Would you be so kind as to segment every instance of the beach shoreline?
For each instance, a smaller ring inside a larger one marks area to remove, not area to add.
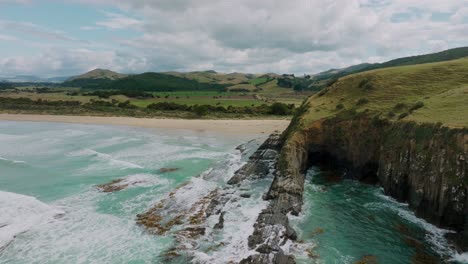
[[[284,120],[262,119],[257,120],[229,119],[224,120],[210,119],[175,119],[153,118],[117,117],[91,116],[76,116],[54,115],[15,114],[0,114],[0,121],[36,122],[76,123],[81,124],[106,125],[117,125],[150,128],[191,130],[203,132],[213,132],[235,134],[267,134],[275,132],[281,132],[285,130],[289,124],[291,120]]]

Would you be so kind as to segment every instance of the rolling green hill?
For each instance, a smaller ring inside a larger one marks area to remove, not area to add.
[[[93,88],[98,88],[108,84],[115,80],[118,80],[126,77],[129,75],[122,74],[108,70],[102,69],[97,69],[90,71],[81,75],[75,76],[70,78],[63,83],[64,86],[76,87]]]
[[[110,82],[102,86],[103,89],[123,89],[127,90],[136,89],[144,91],[193,91],[223,91],[228,85],[216,83],[204,83],[193,80],[187,78],[179,77],[167,74],[149,72],[141,74],[127,76],[127,77]]]
[[[450,60],[459,59],[464,57],[468,57],[468,47],[461,47],[457,48],[451,49],[436,53],[414,56],[400,58],[386,62],[382,63],[369,64],[367,63],[356,65],[349,67],[341,69],[334,69],[322,72],[313,76],[313,81],[314,79],[317,83],[330,81],[331,82],[341,77],[356,73],[385,68],[392,67],[412,65],[446,61]]]
[[[261,74],[237,73],[238,72],[230,73],[219,73],[215,71],[210,70],[208,71],[180,72],[164,72],[164,74],[168,74],[174,76],[186,78],[191,80],[195,80],[202,83],[208,83],[229,84],[233,85],[250,83],[255,85],[260,84],[266,82],[268,78],[272,79],[281,76],[273,73]]]
[[[349,109],[358,112],[367,111],[372,114],[378,114],[391,120],[409,120],[419,122],[442,123],[447,126],[458,127],[468,127],[468,57],[452,61],[396,67],[374,70],[351,75],[341,78],[332,85],[308,99],[308,112],[302,116],[305,124],[324,118],[336,115]]]
[[[146,91],[195,91],[202,90],[206,91],[235,90],[254,90],[259,86],[277,78],[279,75],[270,73],[266,74],[226,73],[218,73],[214,71],[176,72],[169,72],[159,73],[149,72],[141,74],[129,75],[121,74],[107,70],[97,69],[69,79],[62,85],[72,87],[80,87],[88,89],[138,89]]]

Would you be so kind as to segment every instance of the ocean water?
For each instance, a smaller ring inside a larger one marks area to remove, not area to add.
[[[163,256],[173,247],[182,244],[185,252],[171,263],[235,263],[255,252],[248,248],[247,241],[259,212],[269,204],[261,198],[270,186],[273,176],[245,183],[240,187],[226,188],[226,182],[266,137],[262,135],[230,136],[200,132],[148,129],[117,126],[104,126],[50,123],[0,122],[0,263],[24,264],[41,263],[169,263]],[[322,170],[314,167],[307,174],[303,211],[299,217],[290,216],[291,222],[299,234],[299,243],[290,247],[300,263],[354,263],[361,259],[383,263],[411,263],[413,258],[436,258],[453,263],[462,263],[468,259],[466,255],[457,255],[448,245],[443,236],[448,231],[439,229],[415,217],[407,207],[383,195],[381,189],[351,181],[329,181]],[[136,215],[144,212],[160,201],[171,197],[166,214],[172,217],[196,207],[197,202],[216,189],[229,199],[225,206],[225,226],[221,231],[210,228],[219,221],[217,214],[207,218],[206,234],[197,240],[175,236],[175,232],[162,236],[151,235],[136,224]],[[95,186],[122,178],[121,184],[128,184],[129,188],[113,193],[101,193]],[[247,152],[241,153],[235,148],[239,145],[247,142]],[[179,168],[176,172],[161,173],[160,168]],[[242,194],[249,194],[249,199],[240,198]]]
[[[219,184],[232,175],[234,169],[242,165],[241,154],[234,149],[238,145],[258,136],[227,136],[200,132],[160,130],[111,126],[100,126],[52,123],[0,122],[0,263],[162,263],[160,255],[174,242],[171,236],[154,236],[147,233],[135,224],[135,215],[142,213],[183,183],[188,182],[197,187],[188,191],[183,198],[189,201],[196,198],[198,188],[202,194],[209,186]],[[102,193],[94,186],[122,178],[130,187],[114,193]],[[217,167],[217,176],[211,182],[198,179],[198,175],[205,173]],[[161,173],[160,168],[180,168],[175,172]],[[227,160],[231,166],[223,166]]]
[[[400,203],[383,194],[383,190],[377,187],[360,183],[356,181],[340,179],[337,171],[324,171],[317,167],[313,167],[308,170],[306,177],[303,212],[301,216],[292,218],[293,225],[299,232],[299,239],[306,245],[301,245],[308,252],[297,254],[300,263],[377,263],[381,264],[428,263],[468,263],[467,254],[457,254],[455,250],[451,248],[444,236],[449,231],[438,228],[415,216],[409,209],[407,204]]]

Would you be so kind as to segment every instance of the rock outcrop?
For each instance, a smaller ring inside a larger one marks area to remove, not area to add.
[[[249,162],[241,168],[235,174],[228,182],[229,185],[239,184],[239,183],[248,178],[263,178],[274,170],[277,157],[281,148],[281,140],[279,134],[271,134],[268,138],[249,158]],[[242,151],[241,147],[236,148]]]
[[[253,234],[249,236],[248,242],[249,248],[254,249],[257,253],[250,256],[239,262],[244,264],[249,263],[295,263],[294,257],[288,254],[288,248],[289,242],[297,239],[297,235],[294,229],[290,226],[288,218],[288,213],[298,214],[302,204],[303,178],[302,178],[277,182],[285,178],[277,174],[277,163],[276,154],[279,147],[282,146],[282,141],[279,137],[274,140],[274,144],[268,141],[263,145],[268,147],[259,152],[270,161],[275,161],[274,166],[270,165],[276,175],[272,184],[264,199],[271,200],[268,206],[260,214],[254,226],[254,230]],[[254,171],[246,165],[243,169],[249,171]],[[244,174],[241,169],[240,175]],[[257,159],[254,154],[253,159]]]

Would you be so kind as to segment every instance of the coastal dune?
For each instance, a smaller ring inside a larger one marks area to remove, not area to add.
[[[0,114],[0,121],[20,121],[43,122],[77,123],[86,124],[118,125],[133,126],[149,128],[176,129],[182,129],[200,131],[240,134],[258,134],[263,133],[267,134],[277,131],[282,132],[289,124],[291,120],[235,120],[210,120],[199,119],[195,120],[179,119],[162,119],[144,118],[122,117],[79,116],[43,115],[7,114]]]

